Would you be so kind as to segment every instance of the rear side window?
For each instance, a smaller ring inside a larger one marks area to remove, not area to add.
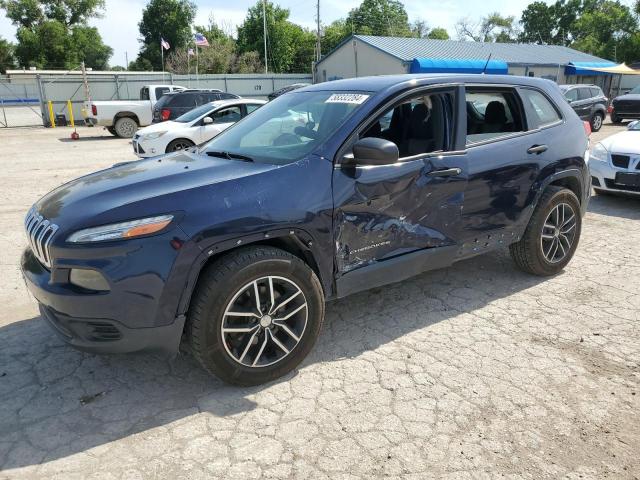
[[[196,106],[196,95],[192,93],[182,93],[180,94],[176,94],[168,104],[172,107],[192,107]]]
[[[592,87],[591,89],[590,87],[592,97],[600,97],[604,96],[604,95],[601,89],[597,87]]]
[[[170,91],[171,90],[167,87],[157,87],[155,90],[155,92],[156,100],[160,99],[166,93]]]
[[[149,92],[149,88],[147,87],[142,87],[140,91],[140,99],[143,100],[148,100],[150,99]]]
[[[539,91],[530,89],[524,89],[520,90],[524,105],[528,109],[529,119],[529,129],[533,129],[543,127],[557,122],[561,120],[561,117],[557,110],[548,98]]]
[[[581,100],[586,100],[592,98],[591,89],[589,88],[584,87],[577,89],[579,90],[578,99]]]
[[[246,104],[246,109],[248,115],[257,109],[263,105],[261,104]]]
[[[524,123],[516,96],[512,89],[495,91],[487,89],[480,89],[466,88],[467,129],[467,145],[524,131]]]
[[[230,99],[241,98],[237,95],[224,92],[223,92],[221,93],[218,94],[218,95],[220,99]]]

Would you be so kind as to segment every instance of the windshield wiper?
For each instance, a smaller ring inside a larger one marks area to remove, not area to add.
[[[226,151],[208,151],[205,153],[209,156],[224,158],[231,160],[239,160],[247,162],[254,162],[253,158],[243,155]]]

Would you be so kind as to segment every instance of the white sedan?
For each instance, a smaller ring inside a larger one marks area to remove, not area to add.
[[[592,185],[596,192],[611,192],[640,194],[640,121],[636,121],[629,124],[626,131],[611,136],[594,145],[591,150],[589,157],[589,168],[592,179]]]
[[[151,157],[187,148],[207,142],[218,134],[267,102],[263,100],[251,99],[231,99],[212,102],[196,108],[171,121],[154,124],[137,131],[132,140],[133,149],[138,157]]]

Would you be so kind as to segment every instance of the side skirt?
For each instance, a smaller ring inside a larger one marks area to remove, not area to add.
[[[402,281],[424,272],[450,266],[454,261],[458,259],[460,247],[456,245],[441,247],[437,247],[421,250],[378,262],[353,270],[336,279],[337,298],[341,298],[358,292],[385,285]]]

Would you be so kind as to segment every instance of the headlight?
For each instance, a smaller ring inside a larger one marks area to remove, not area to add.
[[[144,138],[148,140],[153,140],[158,138],[168,132],[166,131],[160,131],[158,132],[154,132],[144,135]]]
[[[127,239],[158,232],[167,226],[173,220],[173,215],[163,215],[107,225],[80,230],[74,233],[67,238],[67,242],[75,243],[107,241],[108,240]]]
[[[591,150],[589,158],[590,161],[608,162],[608,152],[604,146],[600,143],[597,143]]]

